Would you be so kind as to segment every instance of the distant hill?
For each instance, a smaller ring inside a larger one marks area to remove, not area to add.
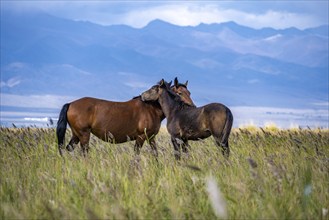
[[[126,100],[140,93],[161,79],[171,80],[177,75],[181,81],[189,80],[189,88],[196,103],[201,104],[209,102],[222,102],[230,106],[312,107],[312,103],[328,100],[328,26],[324,26],[301,30],[294,28],[276,30],[271,28],[255,29],[242,26],[233,22],[217,24],[203,24],[193,27],[181,27],[159,20],[152,21],[146,27],[138,29],[123,25],[103,26],[91,23],[64,19],[41,13],[28,13],[16,14],[2,10],[1,21],[1,93],[24,95],[37,95],[46,94],[82,97],[83,96],[92,96],[118,100]]]

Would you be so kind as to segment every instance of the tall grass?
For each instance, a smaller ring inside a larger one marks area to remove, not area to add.
[[[289,130],[249,128],[245,129],[234,129],[230,138],[231,154],[229,160],[225,159],[217,148],[212,138],[191,143],[191,148],[188,154],[184,154],[180,162],[175,161],[169,135],[163,130],[157,137],[159,154],[158,161],[154,158],[150,147],[146,145],[142,148],[141,154],[137,157],[133,151],[133,142],[116,145],[104,142],[92,137],[88,157],[84,158],[78,146],[73,154],[65,153],[64,158],[60,157],[57,149],[54,129],[20,128],[0,128],[0,175],[0,219],[34,219],[38,218],[57,219],[169,219],[216,219],[218,212],[210,196],[216,197],[217,190],[209,190],[209,178],[212,189],[217,186],[224,201],[224,216],[231,219],[328,219],[329,197],[329,130]]]

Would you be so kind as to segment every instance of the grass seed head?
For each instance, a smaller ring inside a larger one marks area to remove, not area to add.
[[[214,177],[213,176],[209,176],[206,180],[206,185],[209,198],[215,214],[217,217],[225,219],[227,218],[227,212],[225,199],[223,197],[218,186]]]

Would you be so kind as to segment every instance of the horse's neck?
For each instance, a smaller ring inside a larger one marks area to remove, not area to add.
[[[147,105],[144,107],[148,107],[147,109],[151,110],[152,111],[152,115],[154,115],[154,114],[158,117],[159,117],[161,121],[165,118],[164,112],[163,111],[159,103],[157,102],[152,102],[146,103],[140,99],[136,99],[139,101],[144,105]],[[135,98],[132,100],[136,100]]]
[[[168,121],[171,117],[179,107],[178,103],[169,95],[167,91],[165,91],[161,94],[159,102],[164,113]]]
[[[157,116],[161,119],[161,122],[165,117],[165,115],[162,109],[160,104],[158,103],[152,103],[153,105],[154,111],[155,111]]]

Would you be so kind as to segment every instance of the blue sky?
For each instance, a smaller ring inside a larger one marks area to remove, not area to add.
[[[211,1],[45,1],[1,0],[1,11],[6,10],[18,12],[37,12],[41,11],[58,17],[91,22],[103,25],[123,24],[139,28],[146,26],[151,20],[160,19],[178,25],[185,26],[189,25],[195,26],[201,23],[220,23],[230,21],[234,21],[239,24],[255,28],[271,27],[277,29],[282,29],[292,27],[302,29],[324,25],[328,25],[328,0],[320,1],[300,1],[296,0],[288,1]],[[322,118],[328,118],[328,100],[322,100],[312,104],[310,109],[304,109],[277,107],[251,106],[232,106],[235,117],[235,125],[254,124],[261,127],[265,122],[272,121],[284,127],[288,127],[295,124],[304,126],[308,125],[328,127],[328,121],[323,121]],[[19,112],[12,108],[0,109],[0,120],[11,125],[13,118],[24,125],[33,117],[46,123],[47,117],[56,118],[59,112],[43,112],[46,108],[59,109],[66,102],[79,98],[71,96],[62,96],[54,94],[34,94],[30,95],[16,94],[5,94],[0,91],[1,101],[0,106],[41,109],[35,112]],[[131,81],[127,80],[125,85],[134,88],[140,92],[148,86],[141,77],[140,82],[136,82],[137,77],[133,76]],[[15,87],[21,83],[21,78],[15,77],[2,81],[0,87]],[[242,45],[237,43],[238,52],[246,53],[254,49],[255,44],[246,45],[243,41]],[[86,71],[65,63],[57,65],[64,67],[59,70],[82,72]],[[18,62],[11,63],[9,67],[28,69],[30,65],[25,63]],[[255,78],[248,81],[251,85],[259,83],[259,79]],[[1,19],[5,18],[2,12]],[[196,86],[191,89],[196,91]],[[197,94],[193,93],[192,98]],[[273,37],[281,37],[277,35]],[[239,51],[245,49],[247,51]]]
[[[56,16],[68,18],[76,20],[83,20],[104,25],[119,24],[124,24],[139,28],[144,26],[153,19],[161,19],[171,23],[184,26],[189,25],[193,26],[202,23],[217,23],[229,21],[234,21],[240,24],[255,28],[270,27],[281,29],[285,28],[294,27],[302,29],[328,24],[328,0],[316,1],[300,1],[296,0],[290,1],[194,1],[11,1],[1,1],[1,8],[19,11],[43,11]]]

